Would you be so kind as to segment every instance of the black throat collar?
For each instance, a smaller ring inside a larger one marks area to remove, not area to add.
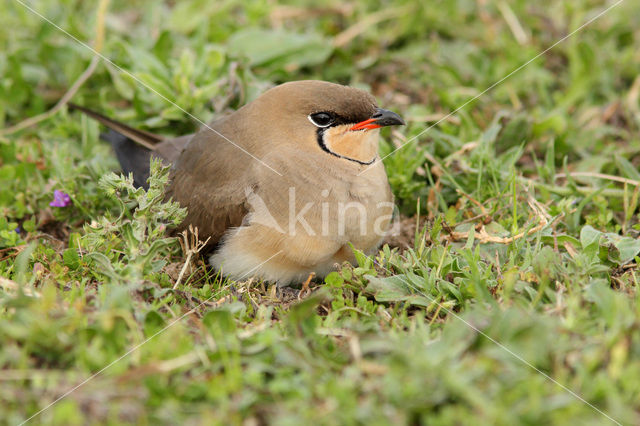
[[[369,165],[373,164],[376,159],[375,156],[371,161],[365,162],[352,158],[341,155],[329,150],[325,143],[324,138],[324,133],[326,129],[331,127],[325,127],[323,128],[317,128],[317,141],[322,150],[336,157],[357,163],[361,165]]]

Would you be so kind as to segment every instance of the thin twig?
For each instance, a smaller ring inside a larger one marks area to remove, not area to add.
[[[501,1],[497,3],[497,6],[504,19],[515,38],[517,42],[521,45],[526,45],[529,41],[529,37],[524,30],[517,17],[513,11],[505,1]]]
[[[82,86],[91,76],[96,68],[100,58],[98,55],[94,55],[89,65],[57,103],[53,108],[45,112],[26,119],[10,127],[0,130],[0,136],[4,136],[15,133],[19,131],[35,125],[55,115],[72,98]],[[95,50],[99,53],[102,49],[104,38],[104,24],[106,12],[109,0],[100,0],[97,13],[96,33],[95,44]]]
[[[407,7],[395,7],[393,8],[389,8],[375,12],[357,21],[357,23],[335,36],[333,43],[334,47],[341,48],[348,44],[354,39],[365,32],[371,27],[383,21],[392,19],[408,12]]]
[[[456,192],[466,198],[478,207],[480,208],[483,213],[483,215],[487,215],[487,210],[484,205],[477,200],[472,197],[471,195],[467,194],[461,190],[456,188]]]
[[[606,197],[611,197],[622,198],[624,194],[623,189],[613,188],[597,188],[585,186],[567,187],[551,185],[529,178],[518,176],[517,179],[523,183],[532,185],[536,188],[541,188],[558,195],[571,195],[577,192],[583,194],[588,195],[597,192]]]
[[[460,149],[447,156],[444,160],[445,161],[445,165],[449,166],[452,162],[455,159],[473,150],[480,145],[477,141],[473,141],[471,142],[465,143]]]
[[[183,251],[186,255],[186,258],[177,280],[172,289],[176,290],[180,283],[187,269],[191,263],[191,258],[202,250],[206,245],[210,239],[210,237],[204,242],[200,241],[198,237],[198,228],[191,225],[189,225],[189,228],[181,233],[182,239],[180,241]]]
[[[474,239],[481,243],[486,243],[509,244],[514,241],[531,235],[545,228],[545,227],[554,223],[564,216],[563,213],[550,222],[545,217],[537,208],[530,204],[530,206],[535,212],[538,217],[538,225],[527,231],[522,232],[510,237],[499,237],[489,234],[486,230],[484,224],[477,232],[475,229],[465,232],[459,232],[451,231],[449,237],[452,241],[459,240],[469,239],[470,232],[474,232]]]
[[[636,186],[640,186],[640,181],[635,180],[613,175],[604,174],[600,173],[592,172],[572,172],[567,174],[565,173],[559,173],[555,175],[555,178],[578,177],[585,177],[596,178],[614,181],[628,184]]]

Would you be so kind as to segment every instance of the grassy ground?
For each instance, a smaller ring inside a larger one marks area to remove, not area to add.
[[[0,136],[0,424],[19,424],[79,384],[83,385],[32,420],[52,424],[120,423],[369,424],[565,424],[639,423],[640,412],[640,310],[638,306],[640,155],[640,4],[627,0],[426,133],[422,131],[614,3],[590,0],[536,2],[472,0],[418,2],[297,2],[284,6],[271,1],[111,1],[102,23],[98,2],[64,0],[31,2],[36,10],[74,36],[101,50],[114,64],[100,62],[73,99],[129,123],[162,134],[179,134],[199,127],[184,111],[164,101],[158,92],[203,121],[248,102],[273,83],[314,77],[364,87],[375,94],[381,105],[398,110],[409,123],[404,129],[383,132],[382,154],[421,134],[417,139],[384,161],[403,217],[401,233],[374,258],[359,257],[359,265],[345,265],[306,295],[251,280],[233,283],[218,276],[193,255],[178,283],[189,246],[164,237],[165,228],[181,218],[180,209],[159,201],[165,174],[158,170],[150,193],[134,192],[126,181],[108,173],[118,167],[109,147],[98,140],[99,125],[65,108],[34,126]],[[0,18],[0,126],[5,128],[50,109],[90,64],[91,52],[13,0],[3,0]],[[69,207],[51,207],[54,189],[71,194]],[[137,83],[132,75],[150,85],[158,94]]]

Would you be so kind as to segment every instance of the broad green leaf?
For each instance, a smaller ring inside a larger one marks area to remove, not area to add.
[[[63,253],[63,258],[65,265],[74,270],[78,268],[80,264],[80,258],[78,254],[77,249],[73,248],[67,248]]]
[[[594,242],[598,241],[602,234],[601,232],[595,229],[589,225],[585,225],[582,229],[580,233],[580,241],[583,248],[587,247]]]
[[[592,245],[598,244],[600,256],[603,260],[607,259],[612,262],[621,265],[633,260],[634,257],[640,253],[640,239],[618,235],[613,233],[603,233],[588,225],[582,228],[580,235],[581,244],[585,252],[590,251]]]
[[[368,284],[365,289],[368,293],[372,294],[377,301],[382,302],[406,302],[414,305],[427,307],[433,302],[433,298],[426,297],[421,294],[416,294],[413,287],[410,284],[409,277],[398,275],[384,278],[380,278],[369,275],[364,276],[368,280]]]

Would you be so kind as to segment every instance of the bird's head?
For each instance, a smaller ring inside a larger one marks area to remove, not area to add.
[[[283,84],[267,91],[253,103],[269,111],[270,129],[278,129],[277,138],[284,143],[293,144],[300,149],[322,150],[328,155],[362,164],[371,164],[377,156],[379,128],[387,126],[405,124],[401,117],[395,113],[378,107],[374,97],[365,91],[350,87],[321,81],[298,81]]]

